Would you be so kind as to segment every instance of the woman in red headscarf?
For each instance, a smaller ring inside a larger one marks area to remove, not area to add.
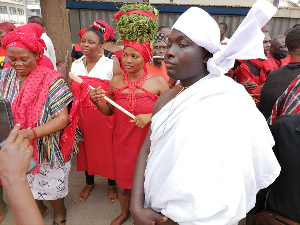
[[[2,39],[2,46],[7,52],[8,60],[12,68],[4,69],[0,72],[0,97],[9,100],[12,105],[12,111],[15,124],[20,124],[21,130],[18,132],[29,139],[30,143],[33,147],[33,158],[38,162],[38,166],[27,177],[31,191],[43,216],[49,211],[42,201],[48,199],[54,211],[54,224],[65,224],[66,220],[66,209],[64,203],[64,198],[68,193],[68,177],[71,165],[69,160],[71,156],[77,153],[77,142],[81,140],[80,136],[75,135],[75,142],[70,144],[68,148],[61,144],[61,140],[74,140],[75,127],[73,135],[62,131],[67,125],[69,121],[68,110],[68,105],[73,101],[73,96],[66,83],[58,72],[40,65],[41,58],[43,54],[45,45],[44,41],[37,36],[35,32],[30,32],[30,28],[26,29],[28,25],[24,25],[22,31],[15,31],[7,33]]]
[[[38,37],[40,38],[42,36],[43,32],[43,27],[40,25],[36,23],[30,23],[25,26],[19,26],[14,30],[22,33],[23,32],[28,32],[33,33]],[[41,57],[40,64],[48,68],[53,69],[54,69],[54,67],[51,61],[47,56],[43,55]],[[3,68],[10,68],[11,66],[8,61],[6,61]]]
[[[78,145],[80,150],[77,156],[77,171],[85,171],[86,179],[86,185],[80,193],[79,196],[79,200],[84,201],[88,198],[92,190],[95,186],[94,175],[99,175],[108,178],[109,190],[108,197],[108,201],[113,203],[118,199],[116,183],[114,182],[115,176],[112,153],[112,136],[113,118],[104,116],[98,111],[96,107],[89,107],[84,105],[83,113],[80,116],[79,126],[84,136],[84,141]],[[103,21],[95,21],[91,27],[83,34],[81,42],[81,48],[84,55],[79,59],[74,61],[72,65],[71,72],[76,75],[81,77],[83,81],[94,87],[102,86],[104,89],[108,90],[109,83],[113,76],[120,75],[121,77],[122,71],[118,62],[112,59],[113,53],[108,51],[101,52],[103,43],[109,38],[109,27],[107,23]],[[82,86],[75,82],[72,82],[72,90],[76,97]],[[88,94],[88,100],[84,103],[89,105],[89,101],[93,105]]]
[[[5,62],[7,61],[6,52],[2,47],[1,44],[1,40],[4,35],[8,32],[15,30],[15,28],[16,28],[14,24],[7,22],[3,22],[5,23],[0,23],[0,69],[2,69],[4,65]]]
[[[149,60],[151,56],[151,50],[149,41],[142,43],[138,41],[132,41],[123,40],[124,47],[122,61],[124,68],[124,72],[123,76],[115,76],[111,81],[109,89],[108,97],[112,99],[118,104],[136,116],[132,119],[119,110],[114,108],[111,104],[101,102],[105,95],[105,91],[101,87],[91,90],[90,94],[91,98],[98,108],[100,112],[107,116],[114,114],[115,118],[115,125],[113,134],[114,156],[117,183],[119,188],[118,194],[122,212],[111,224],[116,225],[121,224],[128,219],[130,215],[129,210],[133,172],[135,164],[139,151],[148,131],[152,115],[152,109],[159,95],[169,89],[167,82],[161,77],[148,74],[145,65]],[[140,13],[140,10],[134,13]]]

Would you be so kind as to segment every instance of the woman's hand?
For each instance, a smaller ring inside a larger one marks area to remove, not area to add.
[[[90,98],[91,98],[93,102],[97,102],[102,100],[105,96],[105,92],[101,87],[101,86],[98,87],[94,89],[91,89],[90,94]]]
[[[136,126],[140,128],[144,128],[148,123],[150,123],[152,117],[152,113],[148,114],[141,114],[136,116],[135,119],[131,120],[130,122],[135,124]]]
[[[158,222],[162,223],[166,223],[168,221],[168,217],[167,217],[148,208],[141,208],[138,210],[131,210],[131,214],[133,218],[134,222],[135,225],[154,225]]]
[[[27,178],[26,177],[26,173],[28,169],[33,150],[32,146],[29,146],[29,140],[24,135],[20,133],[20,126],[16,125],[12,130],[9,135],[4,145],[1,149],[0,154],[0,176],[3,181],[11,183],[23,177]]]
[[[33,131],[32,130],[28,128],[29,129],[25,129],[19,130],[18,134],[22,135],[23,137],[29,140],[29,142],[35,139],[35,135]]]

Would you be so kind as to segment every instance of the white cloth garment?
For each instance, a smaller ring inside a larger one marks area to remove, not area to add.
[[[264,118],[249,95],[243,87],[224,75],[215,75],[209,74],[178,95],[175,99],[167,103],[152,119],[151,130],[151,146],[145,173],[145,206],[163,214],[182,225],[212,225],[237,224],[255,204],[256,193],[261,189],[266,187],[274,181],[279,174],[280,167],[272,150],[274,141]]]
[[[47,49],[44,49],[44,55],[48,57],[52,63],[54,67],[55,70],[57,70],[56,62],[56,58],[54,46],[51,40],[47,34],[45,33],[43,33],[41,37],[41,39],[43,39],[46,45]]]
[[[85,76],[102,79],[103,80],[111,80],[113,76],[113,60],[108,58],[103,55],[96,64],[93,68],[89,73],[87,71],[84,63],[83,62],[83,58],[84,60],[85,56],[83,56],[79,59],[75,60],[72,64],[71,71],[72,73],[78,76],[79,75]]]
[[[209,51],[213,54],[213,57],[208,60],[207,64],[207,68],[210,73],[217,74],[224,74],[234,66],[234,59],[251,59],[260,58],[265,59],[263,43],[264,36],[261,29],[271,18],[275,14],[277,9],[267,0],[258,0],[253,6],[246,17],[231,38],[229,44],[220,48],[220,30],[217,23],[215,21],[208,13],[201,9],[196,7],[191,7],[184,13],[183,13],[175,23],[172,28],[180,31],[190,38],[193,42]]]
[[[28,174],[27,177],[29,185],[33,195],[34,199],[39,200],[55,200],[63,198],[68,194],[68,182],[69,174],[71,167],[71,161],[65,162],[65,165],[56,169],[51,169],[49,163],[45,162],[39,165],[39,174]]]

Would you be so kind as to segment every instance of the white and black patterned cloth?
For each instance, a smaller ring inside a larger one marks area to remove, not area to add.
[[[35,200],[56,200],[65,197],[68,193],[68,179],[71,166],[71,162],[69,161],[63,166],[59,168],[55,169],[51,169],[49,163],[45,162],[39,165],[39,174],[28,174],[27,176],[29,185]]]

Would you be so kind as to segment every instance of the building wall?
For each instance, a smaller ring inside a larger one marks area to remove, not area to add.
[[[122,5],[123,4],[101,3],[96,3],[71,1],[67,0],[67,7],[69,10],[72,38],[72,42],[75,43],[80,42],[77,33],[82,28],[86,28],[96,20],[103,20],[109,23],[111,27],[115,27],[113,16]],[[250,8],[244,7],[221,7],[217,6],[213,7],[207,6],[202,8],[212,15],[213,18],[218,22],[226,22],[228,25],[227,37],[231,37],[248,12]],[[280,9],[271,20],[268,24],[270,25],[270,33],[272,37],[278,34],[282,34],[296,23],[300,23],[300,9],[294,9]],[[159,26],[164,25],[171,27],[182,13],[191,6],[184,5],[180,6],[162,5],[155,5],[160,13],[158,21]]]
[[[212,6],[228,6],[232,7],[233,6],[246,7],[250,7],[257,1],[255,0],[232,0],[228,1],[222,0],[149,0],[149,3],[152,4],[168,4],[187,5],[193,5]]]
[[[5,22],[7,22],[14,23],[16,26],[25,24],[26,22],[26,20],[24,6],[25,5],[11,1],[2,1],[4,2],[0,2],[0,23]]]

